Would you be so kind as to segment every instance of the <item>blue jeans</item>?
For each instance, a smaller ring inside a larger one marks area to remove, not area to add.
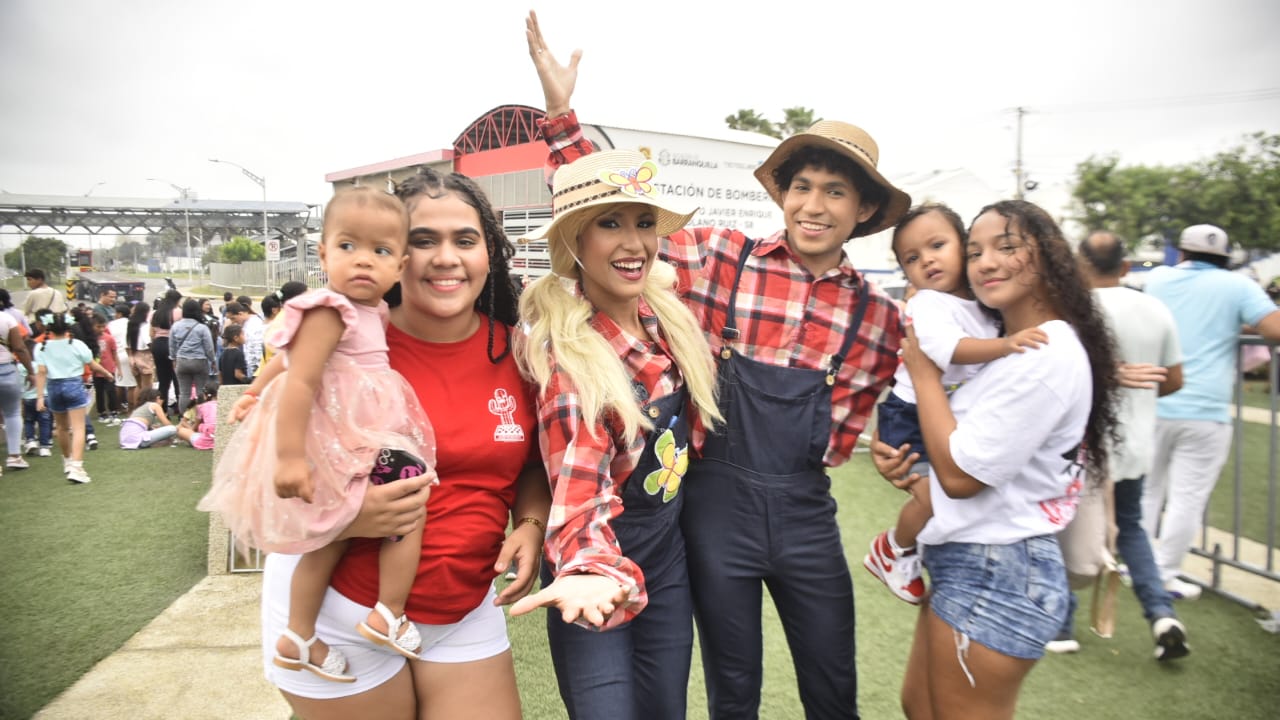
[[[42,411],[36,412],[37,402],[35,398],[23,399],[24,440],[38,440],[40,446],[48,448],[52,446],[52,435],[53,417],[51,411],[47,407]]]
[[[19,429],[21,420],[22,397],[24,390],[24,382],[15,363],[10,362],[0,366],[0,415],[4,417],[6,439],[8,454],[14,456],[21,454],[21,438]]]
[[[1149,623],[1159,618],[1175,616],[1171,597],[1165,589],[1156,564],[1149,539],[1142,526],[1142,503],[1144,476],[1123,480],[1114,484],[1115,519],[1118,530],[1116,541],[1117,551],[1127,565],[1133,589],[1143,608],[1144,616]]]

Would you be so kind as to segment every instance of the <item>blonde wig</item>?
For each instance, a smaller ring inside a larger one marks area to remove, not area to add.
[[[595,311],[579,289],[580,270],[570,243],[575,247],[585,224],[612,209],[609,204],[568,216],[548,239],[553,273],[534,282],[522,294],[519,303],[521,320],[526,332],[517,341],[517,359],[523,372],[545,393],[552,374],[550,354],[554,353],[557,365],[574,386],[590,433],[594,434],[595,425],[612,412],[622,421],[625,440],[632,443],[641,431],[653,430],[652,421],[643,413],[632,389],[632,382],[622,362],[605,339],[589,323]],[[708,429],[724,419],[716,407],[715,363],[697,320],[675,293],[676,272],[669,264],[654,259],[647,274],[642,296],[653,310],[695,407]]]

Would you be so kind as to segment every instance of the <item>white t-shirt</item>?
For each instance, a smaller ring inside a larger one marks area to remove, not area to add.
[[[106,326],[108,332],[114,340],[117,350],[117,358],[127,358],[127,349],[126,345],[128,317],[124,318],[117,318],[108,322]]]
[[[108,324],[108,330],[117,340],[118,355],[123,352],[127,355],[129,349],[127,340],[128,318],[114,320]],[[142,351],[149,350],[150,346],[150,324],[144,321],[139,327],[137,339],[137,350]],[[113,325],[119,329],[119,335],[112,329]],[[123,325],[115,326],[116,322],[123,322]]]
[[[18,327],[18,323],[8,312],[0,312],[0,364],[7,364],[16,362],[8,346],[9,333],[13,328]]]
[[[965,299],[946,293],[925,289],[918,291],[906,304],[906,314],[911,320],[921,349],[943,372],[942,383],[950,392],[975,376],[984,364],[951,364],[956,346],[962,338],[986,339],[998,337],[999,329],[994,319],[984,312],[977,301]],[[916,395],[905,365],[899,364],[894,377],[893,394],[908,403],[916,404]]]
[[[933,516],[918,537],[920,542],[931,546],[951,542],[1003,544],[1058,532],[1072,520],[1083,483],[1083,472],[1076,453],[1083,439],[1092,401],[1092,378],[1088,357],[1070,324],[1056,319],[1040,326],[1048,336],[1048,343],[1034,352],[1016,353],[986,364],[980,373],[950,396],[950,406],[958,424],[949,439],[951,457],[961,470],[988,486],[970,498],[948,498],[931,469],[930,485]]]
[[[1176,324],[1171,312],[1164,303],[1149,295],[1124,287],[1094,288],[1093,293],[1116,340],[1119,360],[1130,363],[1149,363],[1166,367],[1180,364],[1182,360]],[[1115,481],[1140,477],[1149,472],[1153,460],[1155,428],[1157,413],[1157,389],[1120,388],[1117,416],[1120,442],[1109,448],[1109,475]]]

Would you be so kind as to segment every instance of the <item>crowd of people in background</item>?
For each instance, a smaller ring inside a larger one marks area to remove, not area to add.
[[[94,301],[74,300],[47,284],[45,271],[33,267],[25,273],[29,292],[19,307],[15,306],[8,290],[0,289],[0,415],[4,421],[7,455],[2,468],[12,471],[28,469],[38,459],[61,455],[67,480],[81,485],[92,480],[84,466],[84,451],[99,449],[97,427],[119,427],[119,448],[130,449],[180,445],[211,451],[216,424],[216,399],[219,385],[248,384],[253,378],[246,361],[244,324],[258,328],[256,337],[261,344],[263,319],[253,313],[251,297],[232,298],[228,292],[216,310],[212,298],[186,297],[172,286],[152,302],[120,298],[114,289],[104,288]],[[288,299],[308,289],[303,283],[292,282],[265,297],[262,305],[277,309]]]

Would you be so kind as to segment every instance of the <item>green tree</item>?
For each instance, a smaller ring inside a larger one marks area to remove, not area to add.
[[[117,264],[131,269],[138,263],[145,263],[149,256],[147,244],[134,237],[126,235],[119,235],[116,240],[114,251]]]
[[[755,132],[777,138],[784,139],[796,133],[807,129],[815,122],[813,109],[800,106],[783,109],[784,119],[780,122],[771,121],[753,109],[740,109],[736,114],[727,116],[724,121],[732,129]]]
[[[777,138],[782,137],[773,123],[754,110],[741,109],[734,115],[727,116],[724,121],[731,129],[755,132]]]
[[[235,236],[229,242],[221,244],[217,248],[218,262],[229,263],[238,263],[248,261],[258,261],[265,260],[265,247],[243,236]]]
[[[26,269],[39,268],[45,271],[47,275],[62,276],[66,271],[69,247],[61,241],[53,238],[29,236],[16,249],[5,254],[4,261],[6,266],[20,272],[23,268],[24,256]]]
[[[784,117],[782,122],[777,124],[782,137],[784,138],[806,130],[813,125],[815,121],[813,108],[795,107],[783,109]]]
[[[1280,250],[1280,136],[1257,133],[1246,137],[1244,143],[1211,158],[1184,165],[1120,167],[1118,156],[1090,157],[1076,167],[1076,183],[1072,193],[1074,218],[1088,228],[1107,228],[1121,235],[1133,246],[1147,237],[1175,238],[1182,228],[1197,223],[1213,223],[1227,230],[1235,244],[1247,248]]]

